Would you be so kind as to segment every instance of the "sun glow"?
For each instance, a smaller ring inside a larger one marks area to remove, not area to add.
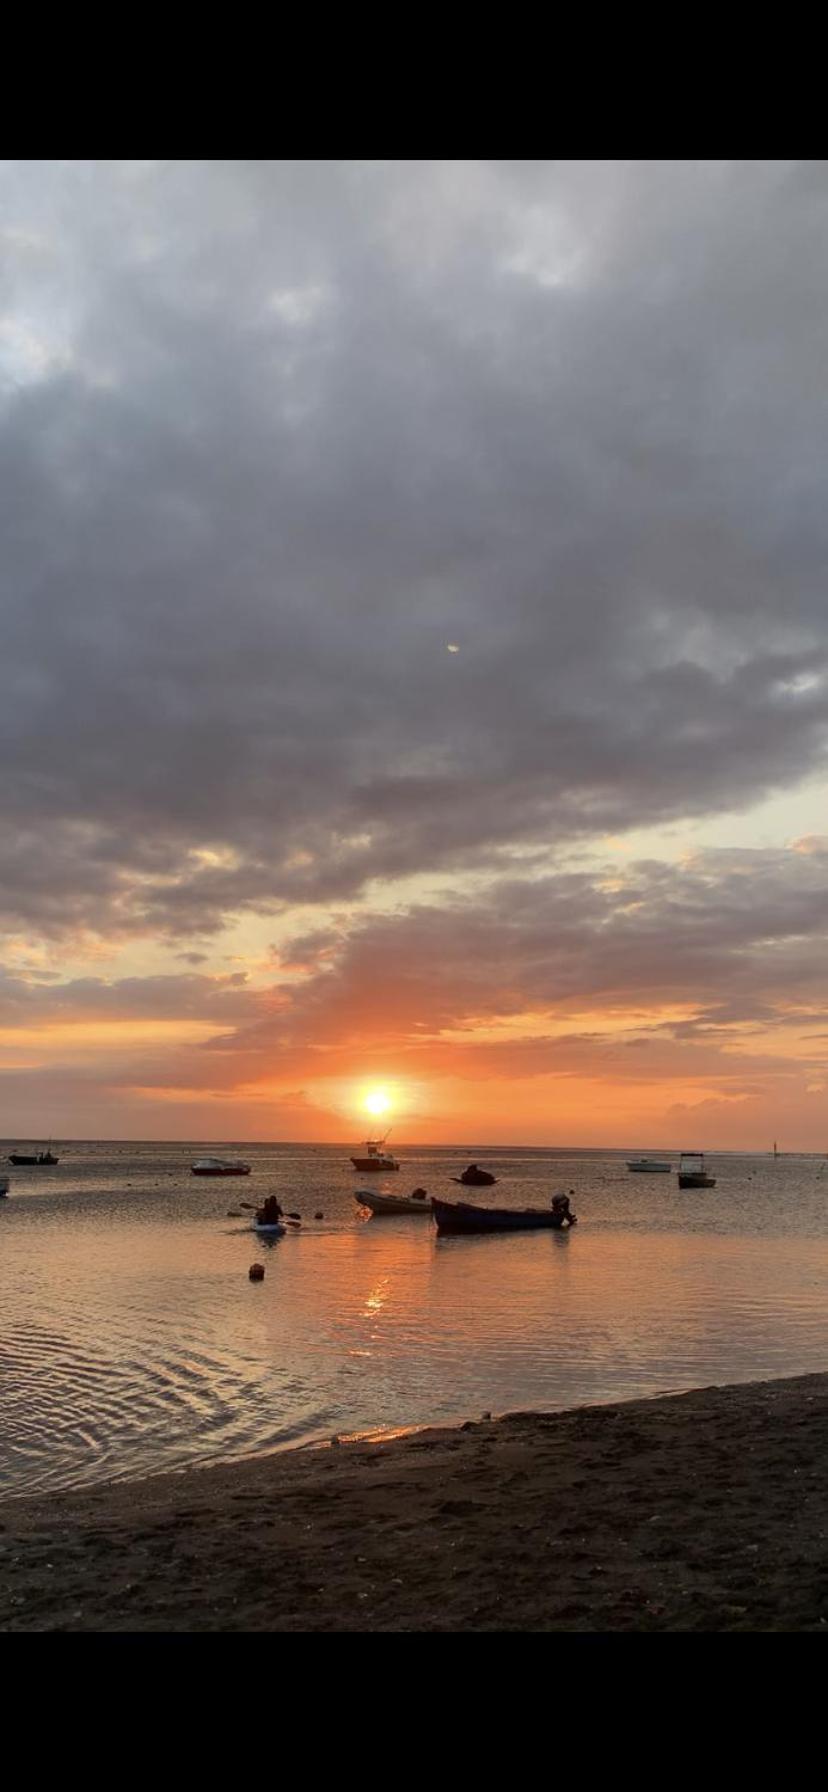
[[[391,1105],[391,1100],[386,1088],[376,1087],[367,1092],[363,1101],[364,1108],[374,1117],[381,1117],[390,1111]]]

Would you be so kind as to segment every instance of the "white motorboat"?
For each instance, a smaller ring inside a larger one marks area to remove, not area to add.
[[[354,1198],[357,1204],[369,1209],[372,1213],[380,1215],[405,1214],[425,1214],[430,1218],[431,1212],[430,1203],[425,1191],[406,1197],[386,1195],[378,1191],[360,1190],[355,1193]]]
[[[679,1189],[711,1188],[716,1186],[716,1179],[709,1176],[706,1170],[704,1155],[697,1152],[681,1153],[678,1175]]]
[[[205,1157],[194,1162],[191,1166],[191,1173],[198,1176],[238,1176],[250,1174],[251,1166],[240,1160],[224,1160],[217,1157]]]
[[[387,1172],[398,1171],[400,1166],[393,1156],[382,1149],[385,1144],[386,1134],[384,1138],[377,1140],[369,1140],[365,1142],[365,1154],[360,1156],[352,1156],[350,1160],[356,1170],[362,1173],[369,1172]]]

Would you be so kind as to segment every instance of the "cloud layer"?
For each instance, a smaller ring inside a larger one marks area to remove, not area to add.
[[[12,925],[188,932],[271,902],[351,896],[370,878],[477,864],[516,847],[732,806],[821,765],[826,740],[824,346],[828,182],[817,164],[169,164],[13,165],[4,171],[4,390],[0,423],[4,643],[2,693],[3,906]]]

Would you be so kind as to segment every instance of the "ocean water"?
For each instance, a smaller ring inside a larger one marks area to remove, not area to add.
[[[717,1189],[681,1194],[675,1176],[630,1175],[622,1152],[398,1149],[402,1172],[370,1182],[391,1191],[458,1195],[449,1178],[474,1157],[497,1173],[499,1203],[547,1203],[553,1190],[574,1188],[579,1224],[572,1232],[438,1239],[429,1219],[364,1217],[353,1198],[365,1181],[351,1171],[347,1147],[212,1145],[220,1155],[242,1154],[254,1165],[250,1178],[216,1182],[192,1177],[188,1166],[204,1145],[55,1143],[61,1162],[53,1169],[13,1169],[4,1162],[13,1140],[0,1153],[11,1178],[10,1198],[0,1202],[0,1492],[15,1494],[91,1484],[348,1435],[525,1408],[559,1408],[720,1383],[824,1370],[828,1365],[828,1162],[822,1158],[709,1156]],[[302,1230],[267,1246],[227,1210],[272,1192],[303,1216]],[[247,1268],[257,1259],[267,1265],[264,1283],[250,1283]]]

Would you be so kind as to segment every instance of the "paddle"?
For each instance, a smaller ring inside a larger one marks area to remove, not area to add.
[[[301,1224],[301,1216],[295,1213],[286,1215],[282,1214],[282,1218],[286,1223],[289,1221],[296,1224]],[[255,1212],[259,1211],[259,1204],[250,1203],[245,1201],[239,1201],[240,1208]]]

